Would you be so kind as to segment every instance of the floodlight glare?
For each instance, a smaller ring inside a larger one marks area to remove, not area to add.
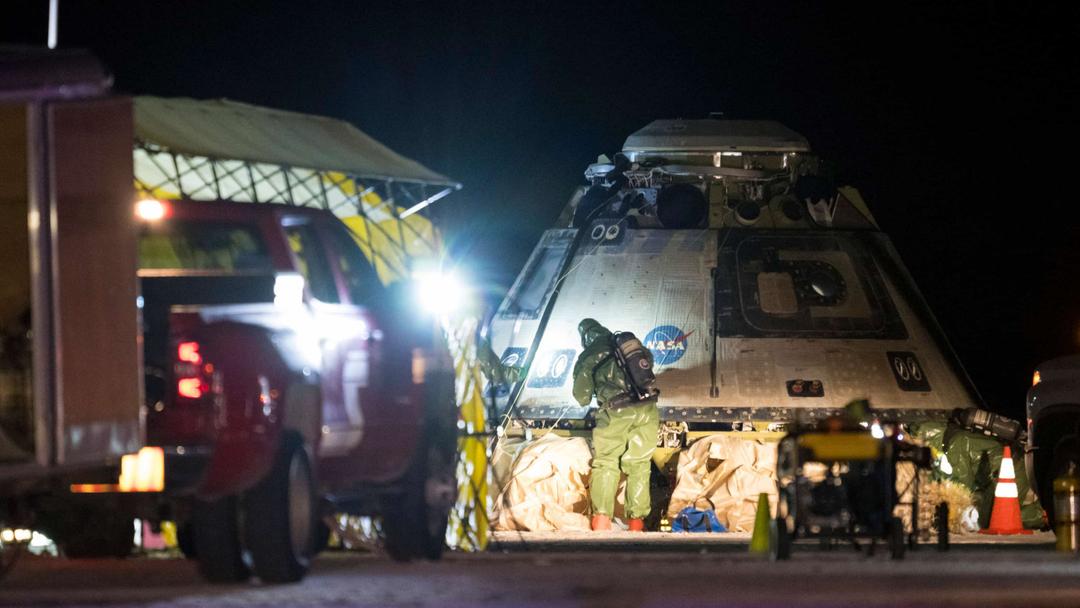
[[[444,272],[436,271],[421,271],[414,274],[415,290],[415,296],[420,307],[427,313],[442,315],[451,313],[459,309],[465,301],[465,284],[451,271]]]
[[[298,308],[302,306],[305,286],[305,280],[301,274],[293,272],[280,272],[275,275],[274,288],[274,301],[275,305],[283,308]]]

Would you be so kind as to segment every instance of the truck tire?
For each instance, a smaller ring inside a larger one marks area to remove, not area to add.
[[[314,539],[316,520],[315,484],[307,455],[299,439],[289,435],[283,442],[273,467],[267,477],[245,494],[245,543],[250,553],[254,573],[265,583],[284,583],[300,581],[306,573],[314,553]]]
[[[193,506],[190,524],[192,544],[200,572],[205,579],[214,583],[232,583],[247,580],[251,573],[245,561],[240,537],[239,526],[238,500],[233,495],[213,501],[197,501]]]
[[[181,552],[185,559],[192,560],[196,558],[197,554],[194,543],[194,536],[192,523],[187,521],[177,525],[177,547]]]
[[[456,498],[456,439],[452,434],[444,433],[426,433],[417,455],[404,478],[400,493],[384,507],[382,515],[385,549],[392,558],[399,561],[407,561],[419,558],[437,560],[442,556],[450,511]]]
[[[73,559],[96,558],[125,558],[130,555],[134,546],[134,517],[110,509],[80,508],[68,515],[71,519],[72,526],[55,540],[61,553],[66,557]]]

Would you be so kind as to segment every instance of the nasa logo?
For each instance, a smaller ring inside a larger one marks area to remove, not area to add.
[[[685,333],[676,326],[664,325],[652,329],[645,337],[644,344],[651,352],[657,365],[665,365],[675,363],[685,355],[688,344],[688,339],[694,332]]]

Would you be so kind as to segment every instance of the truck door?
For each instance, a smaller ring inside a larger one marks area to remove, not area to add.
[[[352,471],[366,480],[384,480],[396,476],[407,466],[423,422],[421,402],[414,393],[408,361],[402,361],[399,356],[410,351],[402,332],[409,328],[380,326],[383,316],[373,313],[373,307],[388,296],[373,267],[364,257],[355,241],[340,222],[328,219],[320,228],[328,247],[327,252],[345,301],[340,309],[352,318],[361,320],[367,331],[364,343],[350,342],[346,344],[343,378],[347,400],[358,394],[367,424],[363,441],[349,455],[344,470]],[[348,384],[350,366],[358,366],[371,380],[362,386]]]
[[[321,352],[321,388],[322,392],[320,456],[331,457],[347,454],[359,445],[372,420],[369,390],[372,383],[371,343],[375,340],[370,322],[359,310],[343,299],[338,279],[330,263],[332,248],[327,248],[321,231],[311,217],[285,217],[283,228],[299,272],[304,276],[309,294],[309,306],[313,322],[310,327],[296,330],[316,332]]]

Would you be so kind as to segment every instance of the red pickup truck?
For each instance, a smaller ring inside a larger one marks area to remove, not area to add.
[[[436,322],[411,304],[408,284],[384,288],[343,223],[327,211],[267,204],[151,200],[138,203],[142,225],[139,246],[143,315],[147,444],[165,448],[166,467],[165,513],[178,521],[182,547],[210,581],[238,581],[254,574],[268,583],[299,580],[328,532],[319,519],[331,512],[380,515],[388,553],[398,559],[441,556],[449,511],[455,498],[456,415],[452,364]]]

